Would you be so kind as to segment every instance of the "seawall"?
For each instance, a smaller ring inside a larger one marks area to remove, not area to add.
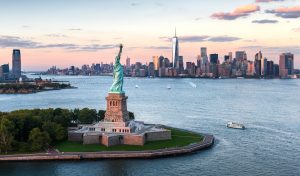
[[[200,142],[192,144],[182,147],[170,148],[155,150],[133,151],[112,151],[90,152],[63,152],[52,154],[41,153],[33,154],[29,154],[7,155],[0,155],[0,161],[30,161],[63,160],[74,160],[97,159],[106,159],[129,158],[152,158],[165,157],[192,153],[196,151],[202,150],[208,148],[212,146],[214,142],[214,136],[209,134],[202,134],[205,138]]]

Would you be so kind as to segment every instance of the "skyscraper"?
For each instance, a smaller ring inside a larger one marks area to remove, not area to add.
[[[201,47],[200,52],[201,50],[201,58],[204,59],[202,58],[207,59],[208,55],[207,57],[207,48],[205,47]]]
[[[230,52],[228,53],[229,59],[229,61],[232,62],[233,56],[232,52]]]
[[[126,59],[126,66],[128,69],[131,65],[130,62],[130,58],[128,56]]]
[[[293,75],[294,73],[294,55],[291,53],[283,53],[280,55],[279,66],[279,76],[282,77],[287,77],[289,75]]]
[[[260,50],[257,54],[256,52],[255,58],[255,62],[254,64],[255,66],[255,72],[257,76],[261,76],[261,66],[262,54]]]
[[[242,61],[247,59],[247,56],[245,51],[236,51],[236,60],[238,61]]]
[[[210,54],[210,62],[213,64],[217,64],[218,62],[218,54]]]
[[[209,72],[209,65],[207,53],[207,49],[206,47],[202,47],[200,48],[201,56],[200,54],[202,62],[201,65],[202,69],[201,67],[202,72],[207,73]]]
[[[16,78],[20,78],[21,76],[21,54],[19,49],[15,49],[13,50],[12,59],[12,73],[15,79]]]
[[[177,69],[179,74],[183,73],[184,69],[184,65],[183,56],[179,56],[178,60],[178,64],[177,68],[179,69]]]
[[[158,71],[158,70],[160,66],[159,63],[160,65],[159,58],[158,56],[153,56],[154,70],[157,71]]]
[[[266,76],[267,74],[267,58],[265,58],[261,60],[261,76]]]
[[[174,68],[179,64],[177,63],[179,59],[179,52],[178,39],[176,35],[176,28],[175,30],[175,35],[172,39],[172,56],[173,68]]]

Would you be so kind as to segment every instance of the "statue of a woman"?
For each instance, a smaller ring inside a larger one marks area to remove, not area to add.
[[[113,79],[114,81],[110,89],[110,93],[126,93],[123,90],[123,68],[121,64],[120,63],[120,59],[122,51],[123,46],[121,43],[119,47],[120,48],[119,52],[115,59],[113,75]]]

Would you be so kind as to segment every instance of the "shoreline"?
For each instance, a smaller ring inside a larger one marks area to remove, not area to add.
[[[78,160],[101,159],[131,159],[142,158],[140,159],[157,158],[175,156],[187,154],[190,154],[194,152],[202,150],[207,149],[213,146],[214,142],[214,136],[210,134],[200,134],[204,137],[201,142],[190,144],[186,146],[182,147],[168,148],[155,150],[133,151],[112,151],[90,152],[66,152],[52,153],[54,154],[48,153],[25,154],[7,155],[0,155],[0,162],[7,161],[37,161],[66,160]]]
[[[127,79],[142,78],[147,78],[152,79],[156,78],[165,79],[184,79],[188,78],[189,79],[211,79],[215,80],[220,79],[220,80],[227,79],[250,79],[261,80],[259,79],[266,80],[271,80],[276,79],[281,80],[300,79],[300,76],[296,78],[287,77],[283,77],[283,78],[277,76],[271,77],[257,77],[245,76],[223,77],[201,77],[203,76],[196,77],[198,76],[193,77],[189,76],[185,76],[163,77],[147,77],[149,76],[141,77],[125,76],[123,77]],[[65,76],[76,77],[111,77],[114,75],[58,75],[46,74],[42,74],[42,76],[54,76],[61,77]],[[298,75],[297,73],[296,76]],[[28,74],[30,74],[29,72]]]

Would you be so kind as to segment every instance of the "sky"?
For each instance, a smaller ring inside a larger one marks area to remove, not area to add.
[[[208,47],[208,53],[219,53],[219,59],[223,62],[223,56],[229,52],[234,52],[238,50],[246,51],[249,60],[254,60],[255,53],[261,50],[264,57],[278,63],[280,53],[291,52],[295,55],[295,67],[300,69],[300,0],[212,0],[208,1],[196,0],[60,0],[43,1],[38,0],[0,0],[0,64],[11,63],[12,49],[16,48],[21,49],[22,59],[22,70],[27,71],[38,71],[45,70],[52,66],[63,68],[73,65],[78,66],[95,63],[109,63],[113,61],[118,50],[117,45],[123,43],[124,47],[122,58],[124,64],[126,57],[130,57],[132,63],[139,61],[144,63],[152,61],[152,57],[162,55],[171,59],[171,42],[170,38],[174,36],[175,26],[179,40],[179,54],[183,56],[185,61],[195,61],[200,52],[200,47]]]

